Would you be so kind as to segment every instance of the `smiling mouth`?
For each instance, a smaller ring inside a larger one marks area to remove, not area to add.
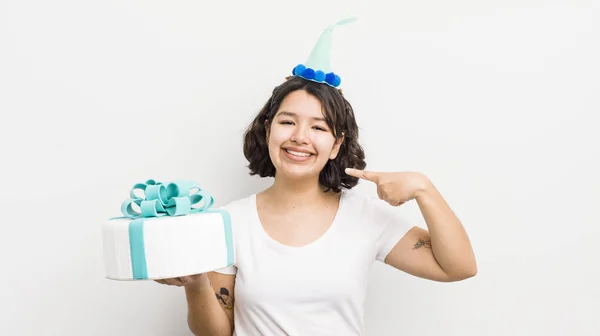
[[[309,157],[313,155],[311,153],[303,152],[294,151],[289,149],[284,149],[286,152],[292,155],[300,157]]]

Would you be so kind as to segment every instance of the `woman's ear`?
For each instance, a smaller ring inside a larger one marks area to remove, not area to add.
[[[336,158],[339,153],[340,148],[345,138],[344,132],[342,132],[340,137],[336,139],[332,151],[330,155],[330,160],[332,160]]]
[[[269,135],[270,131],[269,123],[269,119],[265,119],[264,123],[266,138],[266,142],[268,146]]]

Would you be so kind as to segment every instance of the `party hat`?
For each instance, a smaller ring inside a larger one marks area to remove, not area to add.
[[[312,81],[329,85],[333,87],[337,87],[341,84],[341,80],[340,76],[332,71],[330,63],[332,42],[333,29],[337,26],[343,25],[349,23],[355,22],[357,18],[355,17],[350,17],[341,20],[327,27],[321,35],[309,56],[308,60],[303,64],[299,64],[292,70],[292,74]]]

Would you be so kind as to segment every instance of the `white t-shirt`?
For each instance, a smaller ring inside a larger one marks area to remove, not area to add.
[[[259,220],[256,205],[256,193],[223,207],[231,213],[236,260],[233,266],[217,271],[226,274],[236,274],[234,319],[235,327],[234,335],[242,336],[269,335],[315,336],[330,335],[362,335],[364,302],[370,269],[375,260],[383,262],[387,254],[412,226],[399,218],[394,208],[379,199],[368,198],[349,191],[343,191],[335,219],[328,231],[313,243],[300,247],[293,247],[282,244],[271,238],[264,230]]]

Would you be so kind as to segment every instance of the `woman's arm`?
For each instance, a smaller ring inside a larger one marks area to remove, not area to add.
[[[214,272],[204,274],[200,274],[171,279],[155,280],[157,283],[184,287],[188,308],[188,325],[193,334],[197,336],[212,335],[232,336],[234,327],[233,316],[235,275],[227,275]]]
[[[374,172],[352,169],[346,169],[347,174],[370,181],[376,184],[379,198],[394,206],[399,206],[410,200],[416,199],[429,231],[416,227],[412,228],[395,246],[387,256],[385,262],[393,267],[424,278],[441,281],[458,281],[474,276],[477,272],[476,260],[468,237],[460,221],[431,181],[423,174],[416,172]]]
[[[438,281],[459,281],[476,275],[477,269],[475,257],[467,234],[461,223],[435,186],[423,175],[422,180],[422,188],[417,192],[415,198],[429,230],[425,230],[417,227],[410,230],[397,244],[387,256],[386,263],[396,268],[417,276]]]
[[[212,272],[205,275],[196,283],[192,286],[185,286],[185,292],[188,305],[188,324],[191,331],[197,336],[212,335],[232,336],[233,332],[233,320],[234,290],[235,276],[222,274]]]

